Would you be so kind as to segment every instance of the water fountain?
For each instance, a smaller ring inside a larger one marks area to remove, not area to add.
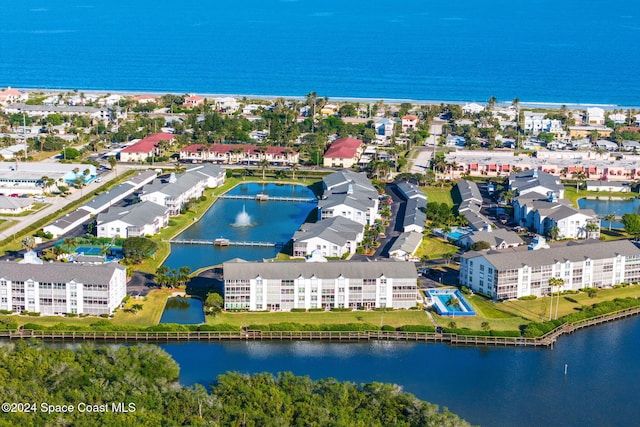
[[[246,227],[251,226],[251,219],[250,215],[246,212],[245,205],[243,205],[243,207],[242,211],[237,214],[236,217],[235,222],[233,225],[237,227]]]

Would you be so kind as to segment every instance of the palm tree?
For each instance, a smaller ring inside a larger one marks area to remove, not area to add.
[[[183,266],[178,269],[178,281],[180,285],[185,285],[189,280],[189,275],[191,271],[191,268],[187,266]]]
[[[258,163],[258,165],[262,172],[262,179],[264,182],[265,178],[265,172],[267,168],[268,168],[270,164],[268,160],[263,158]]]
[[[487,102],[487,109],[490,111],[494,108],[497,102],[497,100],[495,96],[491,96]]]
[[[597,234],[600,230],[600,228],[599,221],[590,221],[586,223],[585,228],[586,234],[586,238],[591,238],[589,237],[593,234]]]
[[[481,323],[481,329],[488,332],[491,328],[489,322],[485,321]]]
[[[292,178],[295,182],[295,174],[298,169],[299,169],[299,165],[296,163],[294,163],[291,167],[292,174]]]
[[[612,213],[608,213],[610,214],[605,215],[603,219],[607,221],[608,221],[609,225],[608,226],[608,230],[611,231],[612,223],[616,219],[616,215]]]
[[[560,292],[559,293],[559,288],[563,286],[565,281],[561,278],[557,278],[553,277],[549,279],[548,283],[550,287],[550,295],[551,299],[550,308],[550,315],[549,320],[551,320],[553,311],[553,288],[556,287],[558,288],[558,299],[556,305],[556,313],[555,317],[557,318],[557,313],[558,309]]]
[[[34,237],[30,236],[26,236],[28,237],[23,238],[21,242],[22,247],[27,251],[31,251],[32,250],[36,247],[36,243]]]
[[[572,178],[577,181],[576,182],[576,192],[580,188],[582,181],[586,180],[587,177],[585,172],[583,171],[585,170],[578,170],[572,173]]]
[[[553,225],[548,231],[548,237],[552,240],[558,240],[558,239],[560,235],[560,230],[558,226],[557,225]]]

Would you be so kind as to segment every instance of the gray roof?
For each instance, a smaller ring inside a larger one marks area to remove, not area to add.
[[[468,222],[470,227],[474,230],[480,230],[488,226],[491,227],[491,222],[485,217],[479,213],[471,210],[461,212],[461,214]]]
[[[586,181],[587,186],[590,187],[617,187],[621,188],[626,186],[630,186],[628,182],[615,182],[611,181],[595,180],[588,180],[590,181]]]
[[[423,235],[418,232],[405,232],[400,234],[393,244],[389,250],[389,254],[390,253],[400,250],[407,253],[413,253],[420,244],[421,244]]]
[[[0,263],[0,278],[15,281],[23,281],[32,280],[40,282],[55,283],[67,283],[73,281],[86,284],[99,284],[108,285],[113,275],[116,270],[125,270],[125,267],[116,263],[109,263],[96,265],[88,264],[56,263],[30,264],[21,264],[9,261]]]
[[[476,183],[471,181],[466,180],[462,180],[456,184],[456,188],[460,197],[462,201],[473,199],[477,201],[482,202],[482,197],[480,192]]]
[[[28,207],[33,204],[33,198],[20,198],[14,197],[0,196],[0,209],[18,209]]]
[[[512,248],[499,251],[489,251],[484,253],[475,251],[466,253],[461,256],[468,259],[482,256],[498,270],[518,269],[524,266],[540,266],[566,262],[566,261],[577,262],[589,259],[595,260],[600,259],[614,258],[618,255],[626,256],[631,255],[640,255],[640,249],[628,240],[622,240],[605,242],[597,240],[587,240],[581,243],[574,242],[539,250],[531,251],[524,247]]]
[[[398,189],[405,199],[420,198],[426,200],[427,198],[426,194],[418,187],[406,181],[403,181],[396,183]]]
[[[130,225],[140,227],[152,223],[158,216],[164,216],[167,212],[167,208],[161,205],[151,202],[143,202],[125,207],[112,207],[105,213],[97,214],[97,224],[106,223],[118,220]]]
[[[518,234],[512,231],[499,228],[491,231],[475,231],[468,235],[461,238],[460,240],[469,239],[471,244],[481,241],[485,241],[489,243],[494,247],[499,245],[503,242],[509,245],[520,245],[524,243]]]
[[[357,235],[364,232],[364,226],[361,224],[341,216],[336,216],[313,223],[306,223],[302,225],[301,229],[294,234],[293,241],[302,241],[317,237],[336,244],[340,246],[344,245],[348,241],[352,241],[356,240]]]
[[[152,183],[144,187],[144,194],[150,194],[156,192],[160,192],[173,198],[177,198],[183,194],[189,189],[193,187],[203,180],[202,176],[195,175],[195,174],[186,173],[176,176],[176,182],[170,183],[166,180],[156,180]]]
[[[247,280],[254,279],[259,276],[264,279],[294,279],[301,276],[306,278],[315,277],[322,279],[334,279],[340,276],[347,278],[377,278],[383,275],[388,278],[409,278],[413,279],[417,277],[416,268],[414,262],[390,261],[331,261],[319,263],[299,262],[224,262],[223,268],[225,279],[237,280],[242,279]]]
[[[411,225],[418,225],[424,228],[426,221],[426,214],[424,211],[426,201],[423,199],[409,199],[406,203],[406,207],[405,214],[403,220],[403,228]]]
[[[157,176],[157,173],[153,170],[147,170],[139,173],[128,179],[127,183],[128,182],[132,183],[134,186],[138,187],[151,177],[153,177]]]
[[[546,216],[550,219],[556,221],[556,222],[574,215],[580,213],[586,215],[590,214],[586,211],[580,211],[571,207],[563,205],[561,205],[553,210]]]
[[[210,163],[206,163],[189,169],[188,168],[187,173],[196,173],[204,175],[208,177],[217,177],[221,174],[225,174],[225,170],[220,166],[215,164]]]
[[[124,194],[128,193],[132,193],[134,189],[134,185],[128,182],[125,182],[98,195],[88,202],[84,204],[81,208],[85,206],[89,208],[94,211],[99,209],[107,205],[113,200]]]
[[[69,213],[50,224],[64,230],[72,224],[82,219],[89,219],[90,213],[84,209],[80,209]]]
[[[337,186],[345,184],[352,182],[357,186],[361,187],[375,190],[371,182],[364,173],[360,173],[354,172],[350,170],[341,170],[328,175],[323,178],[323,184],[324,188],[330,190]]]
[[[343,193],[335,194],[331,193],[326,199],[319,200],[318,207],[322,209],[342,205],[346,205],[364,212],[369,208],[374,206],[375,202],[367,197],[358,197],[358,194],[349,194]]]
[[[525,190],[540,186],[551,191],[560,191],[565,189],[559,178],[549,173],[537,170],[530,170],[509,175],[509,185],[511,189],[521,192]]]

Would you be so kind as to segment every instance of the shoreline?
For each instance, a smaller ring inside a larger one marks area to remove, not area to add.
[[[160,91],[154,90],[150,91],[118,89],[105,89],[77,88],[72,89],[66,88],[9,87],[24,90],[28,92],[42,92],[51,94],[81,92],[102,95],[113,94],[125,96],[133,96],[147,94],[161,96],[167,94],[179,95],[184,93],[177,91]],[[437,105],[444,104],[463,105],[469,103],[477,103],[485,106],[488,101],[468,100],[439,100],[412,98],[386,98],[329,96],[329,101],[375,103],[381,100],[388,104],[412,103],[418,105]],[[564,106],[569,109],[583,109],[589,107],[599,107],[606,110],[625,109],[640,109],[640,104],[636,106],[609,103],[583,102],[527,101],[521,99],[518,104],[522,107],[549,109],[558,109]],[[306,95],[243,94],[239,93],[208,93],[192,92],[205,98],[232,97],[239,99],[273,100],[280,98],[298,100],[306,100]],[[495,103],[498,108],[512,105],[511,101],[503,101],[499,100]],[[320,99],[324,96],[317,94]]]

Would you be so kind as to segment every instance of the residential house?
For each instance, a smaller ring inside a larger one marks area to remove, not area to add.
[[[533,295],[538,297],[559,291],[574,290],[593,287],[598,288],[609,287],[622,283],[631,283],[640,281],[640,250],[629,240],[608,241],[590,240],[581,243],[572,242],[545,249],[527,251],[522,247],[499,251],[477,252],[469,252],[461,256],[459,276],[459,283],[474,291],[488,296],[495,300],[508,300]],[[552,278],[559,278],[564,281],[559,288],[552,289],[548,280]]]
[[[204,98],[200,96],[192,94],[193,95],[185,96],[184,99],[183,106],[186,108],[193,108],[199,106],[204,105]]]
[[[162,132],[149,135],[136,143],[127,147],[120,152],[120,161],[125,162],[142,162],[161,154],[161,143],[172,144],[175,139],[174,135],[170,133],[164,133]]]
[[[405,203],[405,208],[402,220],[402,231],[407,232],[412,231],[422,233],[425,227],[426,219],[426,199],[418,198],[408,199]]]
[[[318,217],[322,219],[330,218],[336,216],[343,216],[364,225],[373,225],[377,216],[379,204],[378,192],[365,175],[346,170],[342,170],[329,175],[323,178],[323,187],[325,190],[322,198],[318,204]]]
[[[598,149],[607,150],[605,151],[611,152],[618,151],[620,146],[616,143],[612,141],[606,140],[598,140],[594,143]]]
[[[515,191],[519,195],[524,195],[528,193],[548,194],[553,192],[558,200],[564,197],[564,186],[558,177],[546,172],[535,169],[516,173],[509,174],[508,183],[509,190]]]
[[[465,235],[455,242],[456,245],[469,249],[473,244],[483,241],[489,243],[491,249],[504,249],[519,246],[525,243],[518,234],[513,231],[500,228],[494,230],[491,228],[485,231],[475,231]]]
[[[569,138],[574,139],[589,138],[593,131],[597,132],[598,137],[602,137],[606,138],[610,137],[610,136],[613,131],[613,129],[604,126],[596,125],[590,125],[586,126],[569,126],[569,132],[568,134]]]
[[[29,117],[46,117],[53,114],[64,115],[68,116],[73,115],[89,116],[91,118],[106,124],[117,115],[119,110],[108,107],[71,106],[67,105],[31,105],[23,103],[13,103],[4,108],[5,114],[25,114]],[[121,117],[125,113],[120,112]]]
[[[394,121],[383,117],[384,118],[379,118],[374,121],[374,128],[376,136],[383,140],[389,139],[393,136],[395,123]]]
[[[407,261],[413,260],[417,251],[421,246],[423,235],[421,232],[411,231],[407,231],[399,235],[389,249],[389,256],[395,259]]]
[[[116,263],[108,263],[96,265],[65,263],[44,263],[34,260],[26,263],[3,262],[0,271],[0,310],[6,310],[18,313],[25,311],[38,312],[44,315],[78,314],[107,315],[119,307],[126,295],[126,268]]]
[[[413,115],[406,115],[401,118],[402,133],[406,133],[410,130],[416,130],[418,125],[419,120],[417,116]]]
[[[96,223],[97,237],[116,238],[122,238],[152,236],[156,234],[168,225],[169,217],[169,208],[155,203],[144,201],[146,202],[139,203],[124,207],[110,207],[107,213],[98,213]]]
[[[24,91],[19,90],[9,87],[7,89],[0,91],[0,105],[5,105],[18,102],[26,102],[28,99],[28,94]]]
[[[18,214],[22,212],[26,211],[32,208],[34,203],[34,198],[26,198],[8,197],[0,194],[0,214]]]
[[[324,257],[340,257],[350,254],[354,254],[358,245],[362,241],[364,234],[364,225],[342,216],[337,216],[321,220],[315,223],[306,223],[301,226],[300,230],[295,233],[293,237],[293,257],[305,257],[310,256],[312,252],[317,251]]]
[[[297,164],[299,160],[299,153],[287,147],[279,147],[275,146],[261,147],[255,145],[243,144],[213,144],[209,146],[201,144],[195,144],[184,147],[180,151],[180,159],[185,161],[198,162],[211,162],[221,164],[242,164],[253,165],[257,164],[262,160],[266,160],[272,165],[284,166],[288,165]]]
[[[418,295],[415,264],[411,262],[391,261],[378,261],[374,262],[360,261],[300,262],[248,262],[237,259],[223,263],[224,283],[225,309],[242,309],[252,311],[289,311],[293,309],[311,309],[322,308],[328,310],[334,308],[370,309],[377,308],[410,308],[415,307]]]
[[[341,138],[334,141],[323,156],[323,165],[326,167],[332,167],[349,168],[358,163],[358,161],[364,149],[364,144],[362,140],[351,138]]]
[[[161,97],[157,95],[143,94],[139,94],[141,95],[136,95],[131,97],[130,99],[135,102],[139,104],[156,104],[160,101]]]
[[[468,114],[477,114],[481,112],[485,109],[484,107],[476,103],[468,103],[464,105],[463,104],[462,109],[463,113]]]
[[[405,200],[414,199],[420,199],[427,200],[427,196],[424,191],[417,186],[406,181],[401,181],[396,183],[396,187],[401,195]]]
[[[231,97],[220,97],[218,98],[214,98],[214,103],[216,111],[230,114],[236,112],[239,108],[239,104],[235,98]]]
[[[586,115],[586,123],[589,125],[601,126],[605,124],[605,112],[602,108],[596,107],[587,108]]]
[[[623,151],[631,152],[635,152],[640,151],[640,142],[636,141],[626,140],[621,142]]]
[[[320,113],[324,116],[334,115],[337,114],[339,109],[337,105],[333,104],[326,104],[321,108]]]

